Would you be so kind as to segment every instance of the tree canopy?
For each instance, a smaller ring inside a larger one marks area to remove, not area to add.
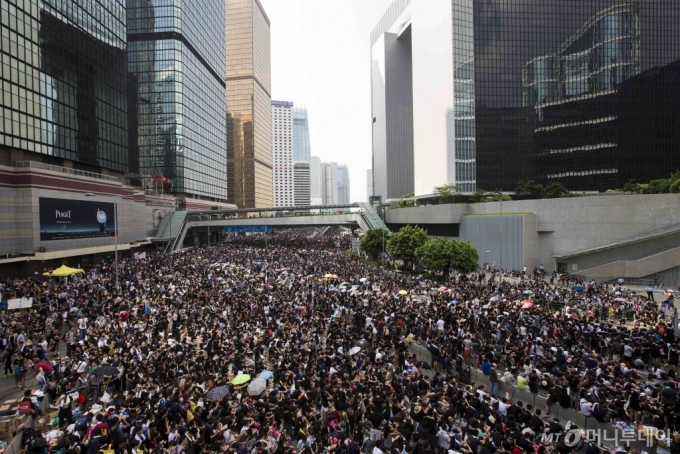
[[[462,273],[468,274],[477,270],[479,265],[479,254],[476,248],[469,242],[453,240],[452,243],[453,251],[453,255],[451,263],[452,268]]]
[[[407,225],[396,232],[391,234],[386,246],[388,251],[394,259],[406,261],[412,261],[415,257],[415,251],[428,240],[427,233],[424,229],[417,226]]]
[[[446,184],[441,186],[435,186],[433,189],[434,194],[435,194],[442,198],[446,198],[451,197],[454,193],[459,191],[461,188],[460,186],[452,184]]]
[[[453,256],[453,251],[450,240],[439,238],[431,238],[416,250],[416,255],[419,260],[425,267],[441,271],[446,271],[450,264]]]
[[[383,240],[387,243],[389,240],[391,234],[389,230],[383,229],[374,229],[367,231],[360,243],[360,249],[370,256],[370,258],[374,260],[378,258],[384,249]]]
[[[512,201],[511,197],[507,195],[502,193],[500,190],[488,191],[481,189],[477,189],[469,198],[470,203],[482,203],[502,201]]]
[[[416,255],[422,264],[428,268],[445,271],[450,267],[462,273],[470,273],[478,269],[479,253],[470,242],[466,242],[455,240],[449,240],[441,238],[430,238],[423,245],[416,250]]]
[[[531,180],[527,181],[520,181],[515,191],[516,198],[521,200],[534,199],[545,199],[569,197],[575,197],[562,183],[552,181],[546,186],[544,186]]]
[[[405,194],[401,196],[402,200],[402,201],[398,202],[398,208],[408,207],[412,207],[415,206],[415,202],[411,200],[403,200],[414,196],[413,192]]]

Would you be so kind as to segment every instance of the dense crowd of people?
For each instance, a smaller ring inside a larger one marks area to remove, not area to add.
[[[121,260],[119,267],[120,288],[116,290],[113,265],[109,262],[68,279],[15,279],[2,283],[4,298],[33,297],[36,301],[32,312],[16,311],[3,323],[2,347],[5,375],[15,375],[16,387],[25,388],[27,376],[36,376],[35,389],[49,395],[59,411],[50,431],[50,451],[62,454],[216,453],[251,454],[317,453],[476,454],[568,453],[575,448],[556,436],[570,429],[549,416],[556,404],[617,425],[641,424],[674,433],[680,429],[675,377],[680,353],[667,307],[623,287],[589,282],[583,291],[551,284],[539,273],[501,282],[492,270],[463,275],[453,273],[442,283],[364,264],[348,251],[351,236],[314,229],[293,229],[273,234],[234,237],[221,245]],[[533,408],[505,397],[508,384],[549,396],[545,408]],[[489,389],[470,383],[469,367],[476,367],[489,376]],[[408,345],[416,342],[431,351],[431,361],[419,361]],[[25,389],[26,401],[36,397],[35,390]],[[27,412],[40,413],[34,404]]]

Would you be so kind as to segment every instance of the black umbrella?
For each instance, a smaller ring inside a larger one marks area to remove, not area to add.
[[[95,375],[106,376],[116,376],[120,374],[120,370],[115,367],[109,365],[105,365],[98,368],[93,371],[94,376]]]
[[[355,345],[362,348],[366,348],[370,346],[370,342],[368,340],[364,339],[361,339],[355,343]]]
[[[207,392],[205,399],[208,401],[219,401],[223,399],[229,392],[229,386],[220,386],[212,389]]]

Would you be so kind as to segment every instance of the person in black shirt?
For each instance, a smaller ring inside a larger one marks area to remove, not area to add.
[[[429,440],[424,440],[422,443],[421,447],[418,449],[417,454],[435,454],[435,452]]]
[[[511,405],[506,411],[508,418],[517,421],[518,416],[523,412],[522,405],[523,405],[521,401],[517,401],[516,403]]]
[[[467,439],[467,443],[471,449],[473,453],[477,453],[478,451],[478,447],[479,447],[481,443],[479,439],[477,438],[475,429],[469,428],[468,431]]]
[[[532,415],[529,421],[529,425],[535,433],[541,433],[543,430],[544,425],[544,421],[541,418],[541,411],[540,409],[536,409],[534,415]]]

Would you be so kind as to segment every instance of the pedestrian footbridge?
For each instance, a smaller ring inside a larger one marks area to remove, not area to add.
[[[247,209],[200,211],[175,211],[164,218],[153,241],[168,252],[180,249],[186,245],[210,244],[221,241],[224,232],[261,232],[270,231],[275,228],[290,228],[336,226],[345,226],[353,229],[358,227],[365,232],[372,229],[387,228],[383,221],[373,207],[367,203],[340,205],[328,205],[305,207],[261,208]]]

